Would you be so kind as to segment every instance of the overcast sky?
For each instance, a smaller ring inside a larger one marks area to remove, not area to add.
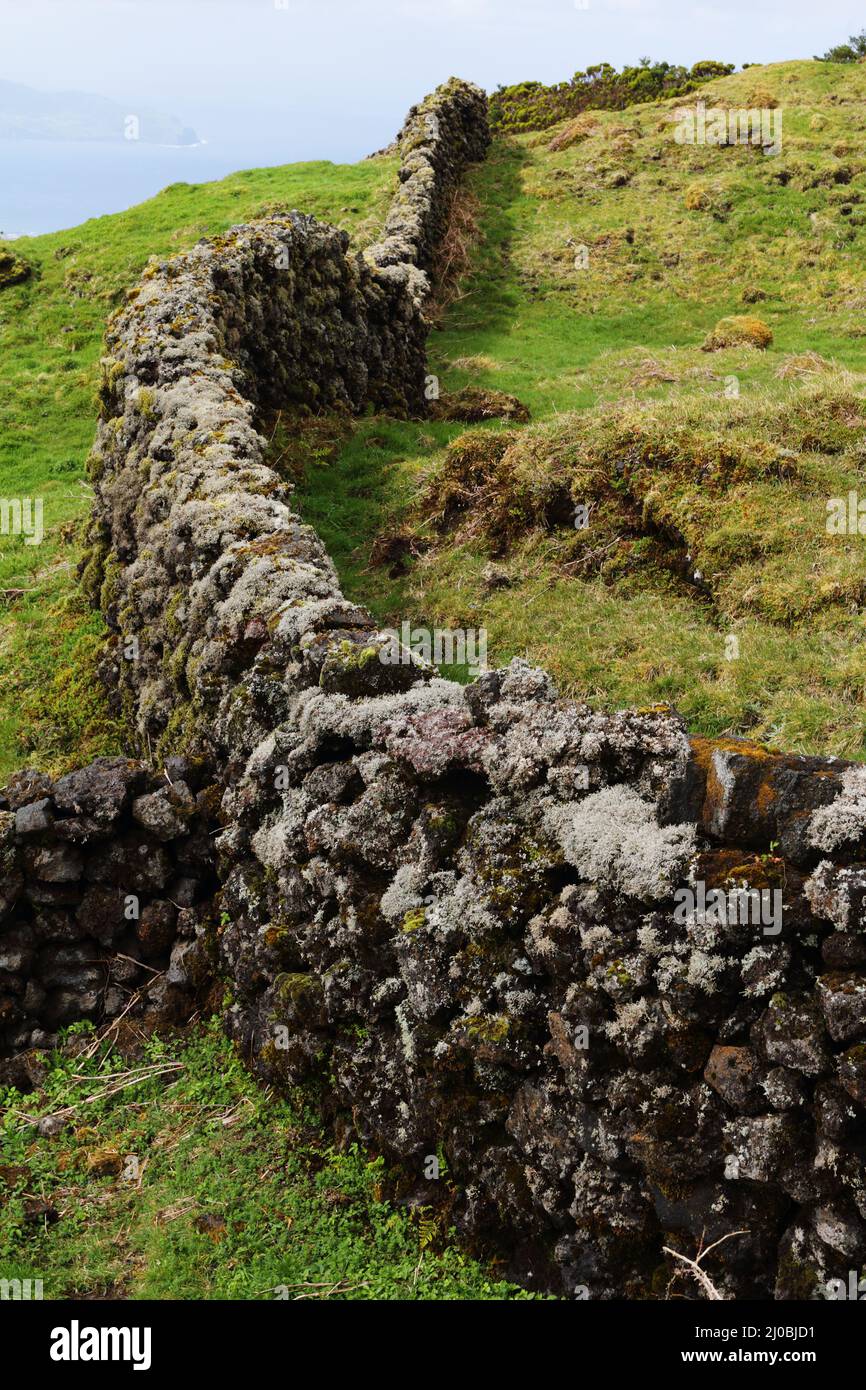
[[[286,158],[356,159],[391,138],[408,106],[450,74],[471,78],[487,88],[524,79],[560,80],[596,61],[635,62],[643,55],[688,63],[714,57],[740,64],[811,56],[865,26],[866,8],[846,0],[738,0],[691,3],[687,0],[383,0],[0,0],[0,77],[50,89],[73,88],[119,99],[130,111],[147,104],[175,115],[207,137],[225,139],[236,133],[246,144],[257,128],[268,135],[269,152],[285,133]]]

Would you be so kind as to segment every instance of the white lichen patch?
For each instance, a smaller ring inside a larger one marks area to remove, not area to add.
[[[654,805],[626,785],[617,785],[589,795],[582,802],[550,807],[545,816],[546,827],[557,838],[568,862],[575,866],[583,879],[617,889],[626,896],[642,900],[664,897],[681,877],[694,851],[696,828],[690,824],[659,826]]]
[[[811,816],[808,833],[808,841],[811,846],[825,852],[830,852],[844,845],[856,842],[866,833],[866,766],[857,766],[846,769],[842,777],[842,789],[839,794],[829,805],[818,808]]]

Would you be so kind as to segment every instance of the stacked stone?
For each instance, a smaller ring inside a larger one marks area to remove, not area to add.
[[[52,1045],[59,1027],[85,1018],[99,1023],[119,1017],[141,995],[142,1006],[166,1019],[182,1016],[196,990],[205,984],[209,971],[205,925],[215,884],[211,827],[218,794],[202,768],[182,759],[169,760],[160,777],[132,760],[105,758],[55,781],[38,772],[24,771],[13,777],[0,798],[0,1056]]]
[[[381,240],[368,250],[366,259],[381,268],[414,267],[419,273],[411,278],[423,303],[430,288],[428,274],[447,230],[451,202],[467,166],[484,159],[490,142],[485,93],[471,84],[452,79],[410,111],[399,137],[401,186],[389,209]]]
[[[290,714],[267,734],[224,800],[222,961],[235,995],[228,1026],[262,1077],[277,1086],[317,1080],[339,1124],[348,1117],[364,1143],[402,1163],[416,1200],[435,1202],[444,1193],[422,1177],[431,1154],[448,1157],[453,1219],[467,1236],[503,1244],[514,1275],[569,1294],[585,1287],[594,1298],[663,1296],[676,1268],[662,1247],[688,1255],[728,1235],[708,1270],[725,1297],[813,1298],[866,1261],[866,910],[866,780],[861,768],[833,761],[774,755],[740,740],[688,740],[680,721],[663,712],[603,716],[556,697],[547,677],[518,663],[464,688],[402,666],[403,688],[384,692],[374,633],[341,643],[320,632],[284,667]],[[676,908],[678,887],[735,892],[742,886],[782,896],[780,918],[719,920]]]
[[[401,190],[388,217],[385,239],[362,256],[350,254],[347,235],[296,212],[235,229],[151,270],[128,304],[109,324],[103,365],[102,416],[89,465],[96,500],[82,572],[85,590],[104,613],[114,637],[104,674],[146,745],[214,752],[213,726],[228,721],[239,674],[249,669],[286,610],[339,598],[334,570],[316,537],[290,510],[291,486],[266,463],[267,443],[256,427],[258,412],[269,407],[357,411],[368,405],[400,414],[425,411],[427,264],[459,177],[487,147],[486,99],[476,87],[451,80],[409,118],[402,139]]]

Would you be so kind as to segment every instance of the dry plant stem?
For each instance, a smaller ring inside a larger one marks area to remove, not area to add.
[[[718,1291],[700,1263],[708,1254],[726,1241],[736,1236],[748,1234],[745,1230],[728,1233],[705,1249],[702,1243],[694,1260],[666,1246],[662,1250],[681,1262],[699,1285],[704,1291],[708,1300],[713,1301],[725,1301],[725,1295]]]

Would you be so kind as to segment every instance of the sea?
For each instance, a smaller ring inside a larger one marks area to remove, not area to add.
[[[0,237],[7,239],[64,230],[93,217],[120,211],[149,198],[169,184],[177,182],[197,183],[218,179],[240,170],[274,166],[309,158],[317,144],[299,133],[271,128],[241,140],[224,139],[187,146],[163,146],[141,142],[89,141],[0,140]],[[357,160],[370,150],[360,147],[355,151],[341,150],[330,157]]]

